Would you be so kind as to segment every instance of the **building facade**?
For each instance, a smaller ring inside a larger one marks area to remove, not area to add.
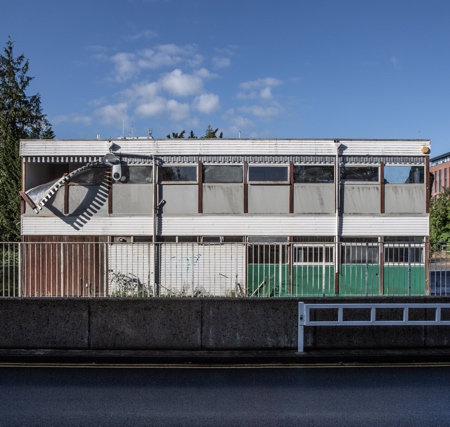
[[[433,175],[433,182],[431,188],[431,195],[435,196],[438,194],[450,185],[450,153],[446,153],[444,154],[430,159],[430,171]]]
[[[300,140],[216,139],[160,140],[124,139],[67,141],[25,140],[20,142],[23,165],[22,241],[34,244],[25,255],[23,293],[34,295],[44,293],[50,283],[61,295],[84,294],[86,285],[109,295],[117,291],[118,283],[133,270],[133,278],[153,295],[189,288],[206,290],[206,295],[230,295],[230,289],[246,295],[284,296],[313,295],[421,295],[426,293],[430,184],[429,163],[430,140]],[[37,266],[35,259],[42,250],[41,244],[55,253]],[[46,283],[31,283],[36,274]]]

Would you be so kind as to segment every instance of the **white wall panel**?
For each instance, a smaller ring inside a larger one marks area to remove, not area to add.
[[[336,155],[334,140],[322,139],[222,139],[219,144],[217,140],[191,140],[187,139],[181,144],[168,140],[128,140],[112,140],[117,153],[131,153],[139,155],[233,155],[261,155],[268,156],[291,155]],[[111,144],[109,140],[22,140],[20,145],[21,155],[26,157],[31,156],[49,157],[62,156],[90,156],[103,156],[108,152]],[[341,139],[341,155],[413,156],[422,156],[421,148],[430,146],[430,140],[349,140]]]

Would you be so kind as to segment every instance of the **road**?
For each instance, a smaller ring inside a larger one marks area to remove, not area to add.
[[[362,367],[214,367],[207,368],[190,367],[91,367],[0,367],[0,426],[166,426],[259,426],[318,426],[322,427],[381,426],[450,426],[450,366]]]

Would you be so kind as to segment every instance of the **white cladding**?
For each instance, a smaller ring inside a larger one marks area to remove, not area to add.
[[[160,286],[160,295],[167,295],[189,296],[196,295],[232,296],[237,292],[245,291],[245,246],[241,243],[223,245],[218,244],[179,243],[175,244],[165,243],[158,254],[161,280],[155,280]],[[140,293],[146,295],[153,295],[155,285],[154,272],[153,247],[152,243],[112,243],[109,248],[108,281],[108,295],[117,296],[135,296]]]
[[[273,156],[303,155],[334,156],[336,152],[336,145],[334,140],[326,139],[225,139],[216,140],[201,139],[167,140],[129,140],[22,140],[20,144],[20,155],[26,158],[37,157],[44,161],[43,157],[48,157],[50,162],[52,157],[94,157],[103,156],[111,150],[115,153],[132,154],[144,156],[188,156],[211,155],[219,156],[232,155],[250,155]],[[341,146],[340,151],[341,155],[358,156],[423,156],[422,147],[430,148],[430,140],[352,140],[340,139]]]
[[[234,243],[225,245],[217,244],[178,243],[176,244],[166,244],[162,245],[160,256],[161,280],[161,294],[174,293],[180,295],[227,295],[231,296],[237,291],[243,291],[245,287],[245,244]]]
[[[336,217],[332,215],[217,215],[198,215],[194,216],[181,216],[165,217],[161,219],[161,228],[158,233],[167,236],[333,236],[336,232]],[[76,235],[151,236],[153,228],[151,216],[107,217],[94,216],[84,223],[71,222],[69,217],[62,218],[54,217],[22,216],[22,235]],[[429,219],[427,214],[423,215],[403,215],[399,216],[389,215],[345,215],[341,218],[342,236],[429,236]]]

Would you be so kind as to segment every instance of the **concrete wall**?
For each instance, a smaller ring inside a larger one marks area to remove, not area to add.
[[[85,299],[38,298],[16,299],[0,298],[0,323],[2,327],[0,338],[0,349],[27,349],[154,350],[206,350],[297,350],[297,301],[337,303],[336,298],[272,299],[173,299],[169,298],[153,299]],[[450,327],[444,326],[401,326],[389,327],[378,326],[374,327],[305,327],[305,350],[334,349],[355,349],[382,348],[389,349],[412,348],[435,348],[450,346]],[[379,298],[373,299],[339,298],[339,302],[406,302],[413,303],[436,302],[450,302],[444,298]],[[450,313],[443,313],[443,318],[450,319]]]

